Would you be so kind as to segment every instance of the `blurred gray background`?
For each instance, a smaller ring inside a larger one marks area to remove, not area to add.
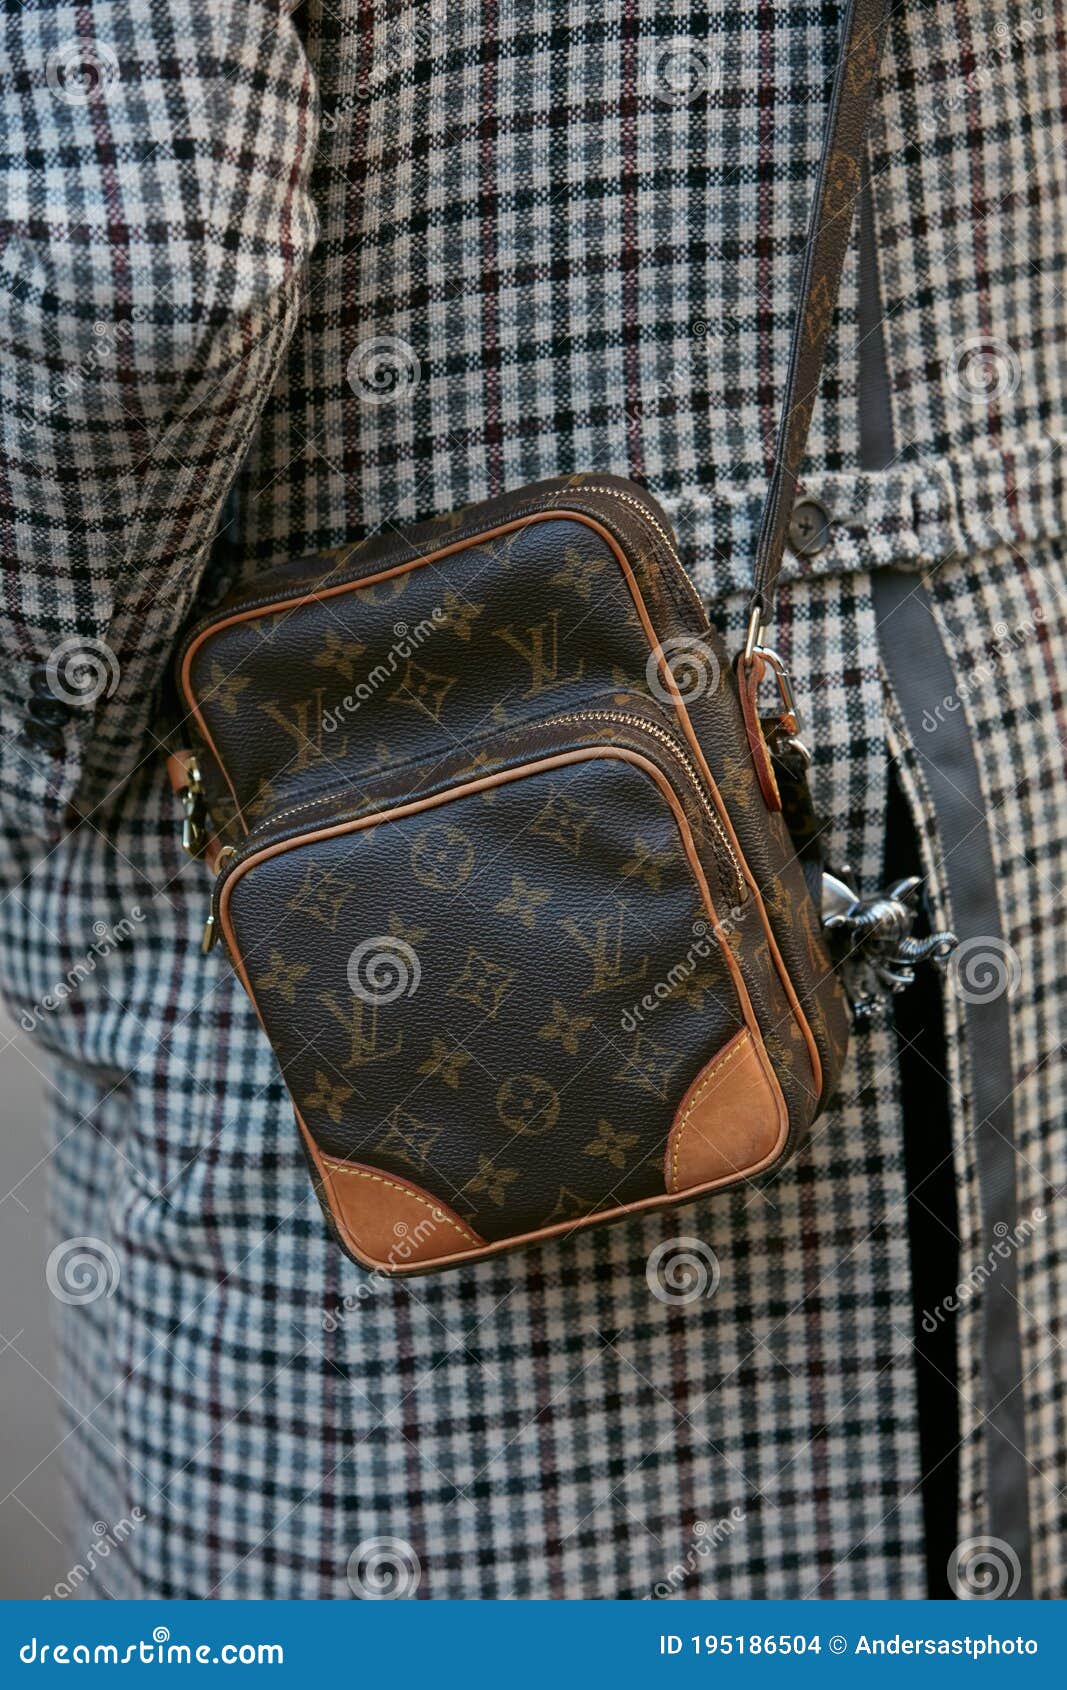
[[[45,1205],[44,1081],[40,1057],[26,1034],[10,1022],[0,1007],[0,1500],[0,1599],[45,1597],[70,1569],[72,1552],[65,1540],[58,1402],[52,1356],[51,1301],[44,1276],[50,1245]]]

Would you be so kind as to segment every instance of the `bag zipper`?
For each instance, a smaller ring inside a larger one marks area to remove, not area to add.
[[[539,722],[539,726],[563,725],[577,720],[608,721],[637,726],[665,746],[685,772],[722,846],[730,859],[734,875],[738,904],[743,903],[748,896],[748,888],[739,861],[723,825],[708,795],[705,785],[693,763],[678,741],[668,732],[635,713],[608,711],[578,711]]]
[[[682,585],[691,604],[698,612],[702,625],[706,627],[708,623],[707,611],[682,562],[672,535],[642,501],[615,488],[602,485],[588,484],[575,489],[563,490],[551,497],[563,498],[567,492],[585,493],[605,496],[627,505],[638,512],[645,524],[661,538],[667,556],[674,568],[673,572]]]
[[[626,505],[637,512],[646,526],[660,539],[673,576],[679,583],[704,627],[708,625],[707,611],[682,563],[672,536],[646,504],[632,495],[602,484],[589,484],[563,488],[542,496],[542,501],[518,510],[505,522],[517,524],[553,508],[555,501],[562,501],[581,514],[592,514],[581,512],[580,497],[586,493],[605,497]],[[240,606],[244,612],[286,602],[295,590],[290,586],[247,599]],[[179,664],[189,646],[220,619],[218,612],[212,612],[195,623],[183,639],[178,660]],[[447,543],[458,547],[474,541],[490,530],[483,525],[458,532]],[[347,579],[343,576],[334,584],[357,586],[363,577],[357,574]]]
[[[737,905],[744,903],[748,895],[748,889],[739,860],[698,772],[685,750],[668,731],[635,712],[585,710],[539,719],[532,725],[538,728],[565,727],[579,721],[615,723],[636,728],[654,739],[666,749],[685,776],[687,786],[695,795],[732,867]],[[252,854],[259,844],[254,829],[240,847],[225,846],[216,861],[211,911],[205,923],[201,943],[202,952],[207,955],[217,942],[218,932],[214,911],[222,878],[233,866],[237,858]],[[290,817],[305,814],[307,810],[344,797],[351,789],[335,787],[287,807],[263,822],[261,829],[273,829]]]

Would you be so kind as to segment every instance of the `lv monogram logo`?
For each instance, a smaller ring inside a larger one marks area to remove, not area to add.
[[[472,1193],[484,1192],[492,1203],[501,1207],[507,1199],[509,1186],[520,1177],[520,1169],[499,1168],[483,1153],[478,1154],[478,1173],[469,1180],[467,1188]]]
[[[531,834],[542,836],[558,844],[573,857],[578,858],[581,853],[583,836],[594,817],[594,811],[588,806],[577,802],[563,793],[558,792],[553,794],[530,829]]]
[[[389,1045],[379,1044],[378,1017],[379,1004],[355,996],[346,1006],[339,1003],[334,992],[320,993],[320,1000],[350,1038],[350,1050],[348,1059],[343,1065],[346,1070],[356,1069],[389,1059],[398,1054],[402,1047],[403,1035],[400,1030]]]
[[[588,997],[642,980],[646,974],[649,960],[647,953],[629,973],[623,973],[622,961],[627,905],[619,903],[616,914],[607,913],[592,920],[583,926],[570,917],[558,923],[592,963],[592,978],[583,995]]]
[[[842,151],[835,151],[830,158],[827,176],[827,208],[831,216],[839,216],[851,207],[859,190],[860,182],[859,166],[855,158]]]
[[[576,669],[569,675],[560,675],[560,647],[559,624],[561,612],[556,609],[550,612],[547,619],[526,629],[524,639],[511,625],[493,630],[494,636],[510,646],[529,666],[531,676],[530,685],[521,696],[527,699],[535,698],[548,691],[581,679],[584,673],[585,659],[581,658]]]
[[[342,639],[335,629],[329,628],[324,635],[322,650],[312,660],[312,666],[321,669],[335,669],[348,683],[356,679],[357,659],[365,654],[366,647],[352,637]]]
[[[274,700],[260,703],[260,708],[293,742],[296,755],[285,771],[291,775],[304,771],[324,755],[326,737],[323,722],[325,711],[324,688],[315,688],[313,696],[294,703],[291,716],[284,713]],[[331,734],[329,750],[331,758],[342,759],[348,752],[348,735]]]

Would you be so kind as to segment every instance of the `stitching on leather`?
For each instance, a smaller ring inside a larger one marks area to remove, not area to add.
[[[368,1179],[387,1186],[414,1200],[429,1209],[442,1221],[451,1226],[467,1241],[475,1245],[483,1242],[459,1223],[447,1215],[437,1204],[406,1186],[401,1185],[381,1175],[355,1167],[322,1155],[323,1164],[338,1173]]]
[[[678,1124],[671,1165],[671,1180],[673,1189],[677,1189],[677,1163],[682,1140],[688,1127],[692,1115],[702,1099],[710,1083],[718,1072],[732,1061],[735,1056],[751,1043],[751,1033],[746,1029],[725,1056],[720,1059],[709,1071],[691,1100]]]

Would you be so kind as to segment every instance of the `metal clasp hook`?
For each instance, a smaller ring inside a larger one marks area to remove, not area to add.
[[[810,752],[799,736],[801,725],[800,713],[789,674],[779,654],[766,644],[767,628],[761,608],[756,606],[751,613],[743,654],[744,667],[749,668],[757,655],[773,672],[781,702],[789,744],[803,760],[805,768],[812,761]]]

